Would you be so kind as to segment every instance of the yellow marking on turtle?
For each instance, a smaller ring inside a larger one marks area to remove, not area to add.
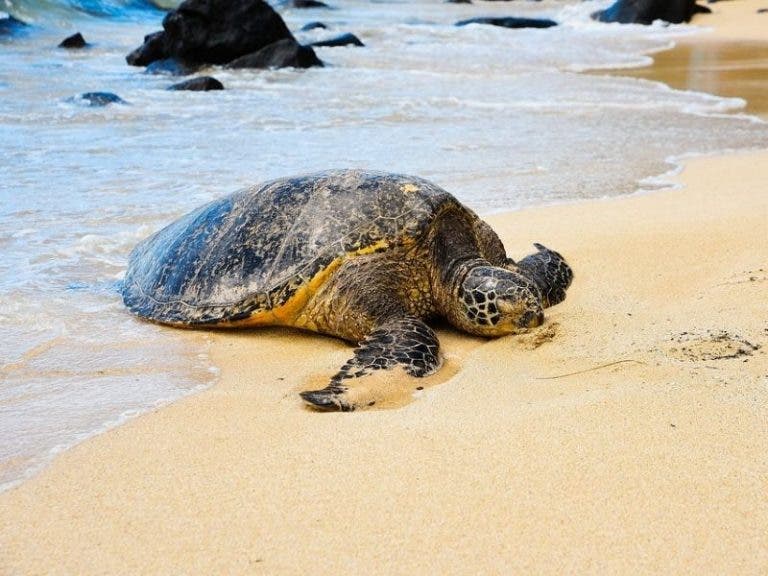
[[[420,188],[414,184],[410,183],[408,183],[401,186],[401,191],[405,193],[415,193],[420,191]]]
[[[390,247],[390,243],[383,239],[365,247],[338,257],[329,263],[325,268],[321,270],[306,284],[298,289],[282,306],[269,310],[257,311],[248,318],[231,322],[223,322],[215,324],[215,326],[226,327],[248,327],[273,325],[294,326],[299,326],[311,329],[312,322],[305,317],[299,325],[297,321],[301,318],[301,314],[307,304],[314,294],[326,283],[329,278],[341,265],[347,258],[374,253]],[[406,239],[404,243],[408,244],[410,239]]]

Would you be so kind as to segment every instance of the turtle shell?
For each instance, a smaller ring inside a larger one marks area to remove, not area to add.
[[[435,217],[447,204],[461,206],[450,193],[420,178],[383,173],[343,170],[276,180],[244,190],[211,202],[184,216],[143,241],[132,251],[123,287],[123,299],[130,310],[143,317],[163,323],[193,325],[238,323],[261,313],[276,311],[290,303],[302,289],[314,282],[315,290],[344,259],[418,241],[428,230]]]

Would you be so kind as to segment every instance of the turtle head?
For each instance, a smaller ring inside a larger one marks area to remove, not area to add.
[[[448,315],[450,321],[456,326],[470,333],[482,336],[498,336],[525,331],[528,328],[540,325],[543,321],[543,317],[540,290],[532,280],[514,271],[485,264],[481,264],[470,268],[457,283],[455,291],[455,305]]]

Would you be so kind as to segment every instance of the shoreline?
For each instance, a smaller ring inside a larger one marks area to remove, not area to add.
[[[615,69],[597,72],[618,76],[630,77],[661,82],[675,89],[706,93],[728,98],[739,98],[746,102],[744,113],[768,119],[768,94],[765,88],[765,79],[768,72],[768,14],[758,14],[757,9],[768,8],[766,0],[740,0],[736,2],[721,2],[706,5],[712,10],[712,14],[697,14],[691,24],[702,29],[696,34],[683,36],[677,39],[673,48],[652,53],[653,63],[644,67]]]
[[[768,40],[760,42],[741,42],[731,39],[711,39],[701,42],[694,38],[685,37],[677,40],[673,48],[652,54],[654,61],[653,65],[637,68],[614,69],[603,72],[614,76],[629,77],[661,82],[675,89],[696,92],[702,92],[726,98],[737,98],[745,101],[744,113],[768,119],[768,97],[764,89],[764,79],[768,70]],[[684,72],[695,66],[697,73],[688,75]]]
[[[60,455],[45,471],[0,496],[0,571],[85,573],[202,571],[211,572],[449,571],[649,572],[653,571],[757,573],[768,560],[761,538],[768,526],[768,505],[762,491],[768,478],[763,456],[768,444],[760,409],[766,405],[768,330],[761,322],[760,295],[766,284],[768,205],[759,193],[768,173],[768,151],[683,158],[681,173],[668,179],[685,186],[623,197],[543,206],[487,217],[515,258],[539,241],[563,252],[576,270],[577,278],[564,303],[548,311],[546,326],[528,335],[485,342],[443,329],[438,331],[448,363],[435,385],[405,407],[352,414],[314,414],[303,409],[296,393],[314,380],[328,377],[349,355],[350,346],[332,339],[280,329],[212,334],[211,359],[223,372],[215,386],[132,420]]]
[[[528,335],[483,341],[441,330],[444,353],[456,373],[403,408],[344,414],[315,414],[303,409],[295,393],[314,378],[331,374],[351,348],[329,338],[276,329],[215,335],[211,359],[223,367],[221,380],[212,388],[137,419],[70,450],[37,477],[0,496],[0,545],[11,573],[176,572],[194,566],[203,571],[289,573],[371,570],[392,573],[521,570],[642,573],[663,567],[664,571],[758,574],[768,559],[762,540],[768,521],[765,407],[768,339],[760,297],[768,280],[765,234],[768,202],[758,191],[768,172],[768,152],[690,159],[676,181],[685,187],[629,197],[532,209],[488,218],[515,256],[527,249],[529,238],[561,248],[578,274],[565,302],[549,310],[545,326]],[[725,174],[741,174],[721,198]]]

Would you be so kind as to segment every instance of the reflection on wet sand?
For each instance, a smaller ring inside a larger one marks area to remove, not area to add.
[[[765,79],[768,75],[768,42],[751,42],[717,41],[696,43],[692,40],[682,40],[671,50],[654,54],[654,65],[640,69],[620,70],[619,75],[659,81],[663,82],[676,89],[705,92],[727,97],[738,97],[747,100],[746,113],[764,116],[768,115],[768,94],[764,89]]]

